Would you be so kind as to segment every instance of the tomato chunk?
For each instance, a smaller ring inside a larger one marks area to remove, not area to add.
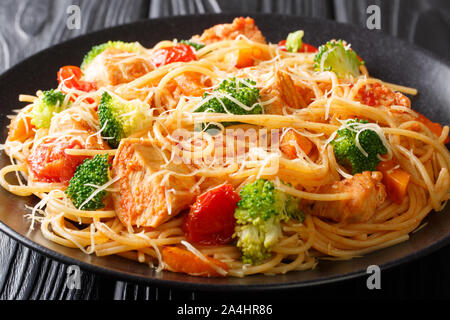
[[[190,242],[206,245],[211,245],[224,244],[231,241],[235,226],[234,212],[236,208],[236,205],[239,200],[239,195],[235,192],[233,186],[226,184],[210,190],[197,197],[196,201],[192,207],[184,223],[183,228],[186,234],[187,240]]]
[[[298,52],[303,53],[313,53],[318,52],[318,49],[314,46],[303,42],[302,45],[302,46],[298,51]],[[286,40],[281,40],[278,44],[279,49],[283,51],[287,51],[286,46]]]
[[[55,182],[67,184],[72,177],[76,169],[87,157],[83,156],[73,156],[65,153],[65,149],[81,148],[82,146],[80,142],[68,139],[61,141],[54,138],[50,138],[37,146],[30,155],[27,160],[28,165],[34,176],[34,179],[40,182]]]
[[[178,44],[174,46],[157,49],[153,52],[152,58],[152,62],[155,67],[159,67],[170,63],[177,62],[187,62],[191,61],[196,60],[196,56],[191,46],[184,44]]]
[[[75,66],[68,65],[61,68],[60,69],[57,74],[57,78],[60,85],[62,83],[65,85],[60,89],[64,93],[68,93],[64,91],[65,87],[69,89],[74,89],[82,91],[88,92],[96,90],[96,84],[93,82],[91,82],[80,80],[83,74],[79,67]],[[94,100],[90,98],[86,100],[90,103],[94,103]]]
[[[318,49],[314,46],[307,43],[303,43],[302,45],[301,52],[310,53],[314,53],[318,51]]]

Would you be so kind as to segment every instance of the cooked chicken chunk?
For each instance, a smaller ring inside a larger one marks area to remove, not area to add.
[[[109,149],[109,147],[103,140],[99,134],[95,134],[99,131],[99,123],[98,116],[94,109],[90,107],[74,106],[54,115],[51,121],[49,131],[49,135],[59,134],[78,137],[84,148],[89,149]]]
[[[131,53],[115,48],[108,48],[94,58],[84,71],[84,76],[83,80],[96,82],[98,88],[99,87],[110,85],[115,85],[123,83],[127,83],[153,70],[152,64],[137,53]]]
[[[367,105],[372,106],[384,106],[389,107],[393,105],[402,106],[409,108],[411,107],[411,103],[409,98],[399,92],[396,92],[384,85],[379,83],[374,83],[363,86],[359,91],[355,98],[360,102]]]
[[[113,185],[120,190],[113,193],[113,201],[119,219],[126,225],[134,225],[150,227],[156,227],[179,213],[193,203],[196,195],[189,191],[196,184],[195,177],[171,175],[165,180],[165,174],[157,174],[162,170],[185,174],[190,172],[184,164],[177,165],[172,163],[163,167],[166,163],[159,150],[154,146],[150,140],[135,139],[122,140],[112,166],[112,177],[120,176],[120,180]]]
[[[240,18],[235,18],[231,24],[222,24],[216,25],[210,28],[205,30],[202,35],[197,35],[192,37],[192,41],[199,42],[204,44],[208,44],[224,40],[233,40],[242,35],[249,39],[253,41],[262,43],[266,43],[265,39],[261,32],[255,24],[254,19],[250,18],[238,17]]]
[[[312,102],[315,97],[314,91],[300,83],[295,83],[289,74],[279,71],[275,74],[275,80],[272,85],[266,87],[261,90],[261,99],[264,101],[269,100],[274,97],[278,98],[266,107],[266,113],[271,114],[283,114],[283,109],[287,106],[294,109],[299,109],[307,107]]]
[[[367,171],[360,174],[356,174],[351,178],[342,180],[329,185],[324,186],[319,189],[319,193],[343,193],[347,192],[353,195],[352,199],[339,201],[325,202],[315,202],[312,208],[312,214],[321,217],[329,219],[338,222],[366,222],[373,216],[377,207],[384,202],[386,195],[385,186],[381,183],[382,175],[380,172],[371,172]]]
[[[212,82],[210,78],[206,76],[199,73],[191,72],[186,72],[182,74],[173,78],[168,84],[166,88],[176,97],[178,98],[183,95],[186,96],[195,96],[197,97],[202,96],[205,91],[205,87],[209,87],[212,86]]]

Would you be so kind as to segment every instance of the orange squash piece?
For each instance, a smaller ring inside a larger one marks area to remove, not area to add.
[[[298,157],[297,152],[296,145],[304,151],[308,155],[310,154],[313,148],[313,143],[307,138],[291,129],[286,132],[283,137],[281,141],[280,148],[283,153],[290,159],[294,159]]]
[[[31,118],[27,115],[23,115],[25,116],[18,117],[12,120],[9,128],[8,139],[11,141],[18,141],[23,142],[30,137],[34,136],[34,131],[32,130],[35,126],[31,123]]]
[[[235,67],[239,68],[243,68],[253,66],[256,59],[262,59],[263,55],[263,51],[261,49],[257,48],[252,48],[248,47],[250,48],[242,48],[229,53],[225,56],[225,61],[228,63],[235,63]]]
[[[387,161],[381,161],[377,167],[378,171],[383,172],[383,179],[382,181],[386,188],[388,196],[392,201],[398,204],[402,203],[407,192],[407,188],[410,181],[410,174],[404,170],[400,168],[395,168],[397,164],[392,159]]]
[[[418,115],[417,121],[421,122],[422,123],[428,128],[429,128],[431,132],[435,135],[439,137],[441,135],[443,128],[439,123],[432,122],[432,121],[423,115],[419,113],[418,112],[419,117]],[[445,141],[444,142],[446,145],[449,141],[450,143],[450,137],[447,137]]]
[[[225,276],[217,272],[217,271],[213,266],[200,258],[196,255],[189,251],[178,247],[174,247],[164,247],[162,250],[162,258],[166,266],[166,269],[173,272],[184,273],[194,276],[213,277]],[[206,258],[212,263],[226,271],[228,271],[228,265],[216,259],[208,257]]]

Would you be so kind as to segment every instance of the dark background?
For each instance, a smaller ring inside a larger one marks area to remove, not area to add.
[[[245,0],[30,0],[0,0],[0,73],[32,54],[57,43],[91,31],[144,19],[188,14],[256,12],[286,14],[330,19],[365,27],[368,15],[365,10],[371,3],[381,7],[381,32],[401,38],[429,50],[442,59],[450,62],[450,1],[446,0]],[[272,300],[276,299],[337,298],[450,298],[450,247],[446,247],[433,254],[393,269],[382,271],[381,290],[367,290],[365,277],[318,287],[267,293],[224,294],[219,292],[198,292],[178,291],[129,283],[87,272],[82,272],[82,289],[70,291],[65,284],[67,279],[67,266],[30,250],[0,232],[0,299],[101,299],[200,300],[255,299]],[[81,30],[66,29],[67,8],[71,3],[81,7]],[[389,48],[377,48],[373,50],[389,50]]]

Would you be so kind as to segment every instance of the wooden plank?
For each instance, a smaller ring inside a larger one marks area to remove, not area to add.
[[[52,45],[94,30],[138,20],[146,17],[148,10],[148,0],[101,0],[97,1],[83,0],[74,1],[70,0],[1,0],[0,5],[0,62],[0,72],[6,69],[30,55]],[[82,280],[84,285],[82,290],[68,290],[65,285],[66,277],[66,266],[43,256],[19,244],[0,232],[0,299],[83,299],[91,297],[96,293],[97,289],[93,284],[97,279],[95,275],[82,272]],[[72,4],[80,6],[81,12],[81,20],[80,29],[69,30],[65,24],[68,18],[67,9]]]
[[[96,1],[82,0],[75,1],[69,0],[42,0],[38,1],[28,0],[1,0],[0,5],[0,41],[0,71],[4,70],[17,62],[34,53],[52,45],[94,30],[134,21],[144,18],[147,12],[148,4],[146,0],[100,0]],[[81,11],[81,22],[80,29],[71,30],[67,28],[66,23],[69,16],[67,9],[71,4],[78,5]]]
[[[249,13],[255,12],[264,13],[293,14],[304,16],[330,18],[332,17],[332,8],[329,0],[282,0],[280,1],[270,0],[182,0],[150,0],[149,15],[150,18],[163,17],[192,14],[218,13],[225,12],[238,13],[236,12]]]

